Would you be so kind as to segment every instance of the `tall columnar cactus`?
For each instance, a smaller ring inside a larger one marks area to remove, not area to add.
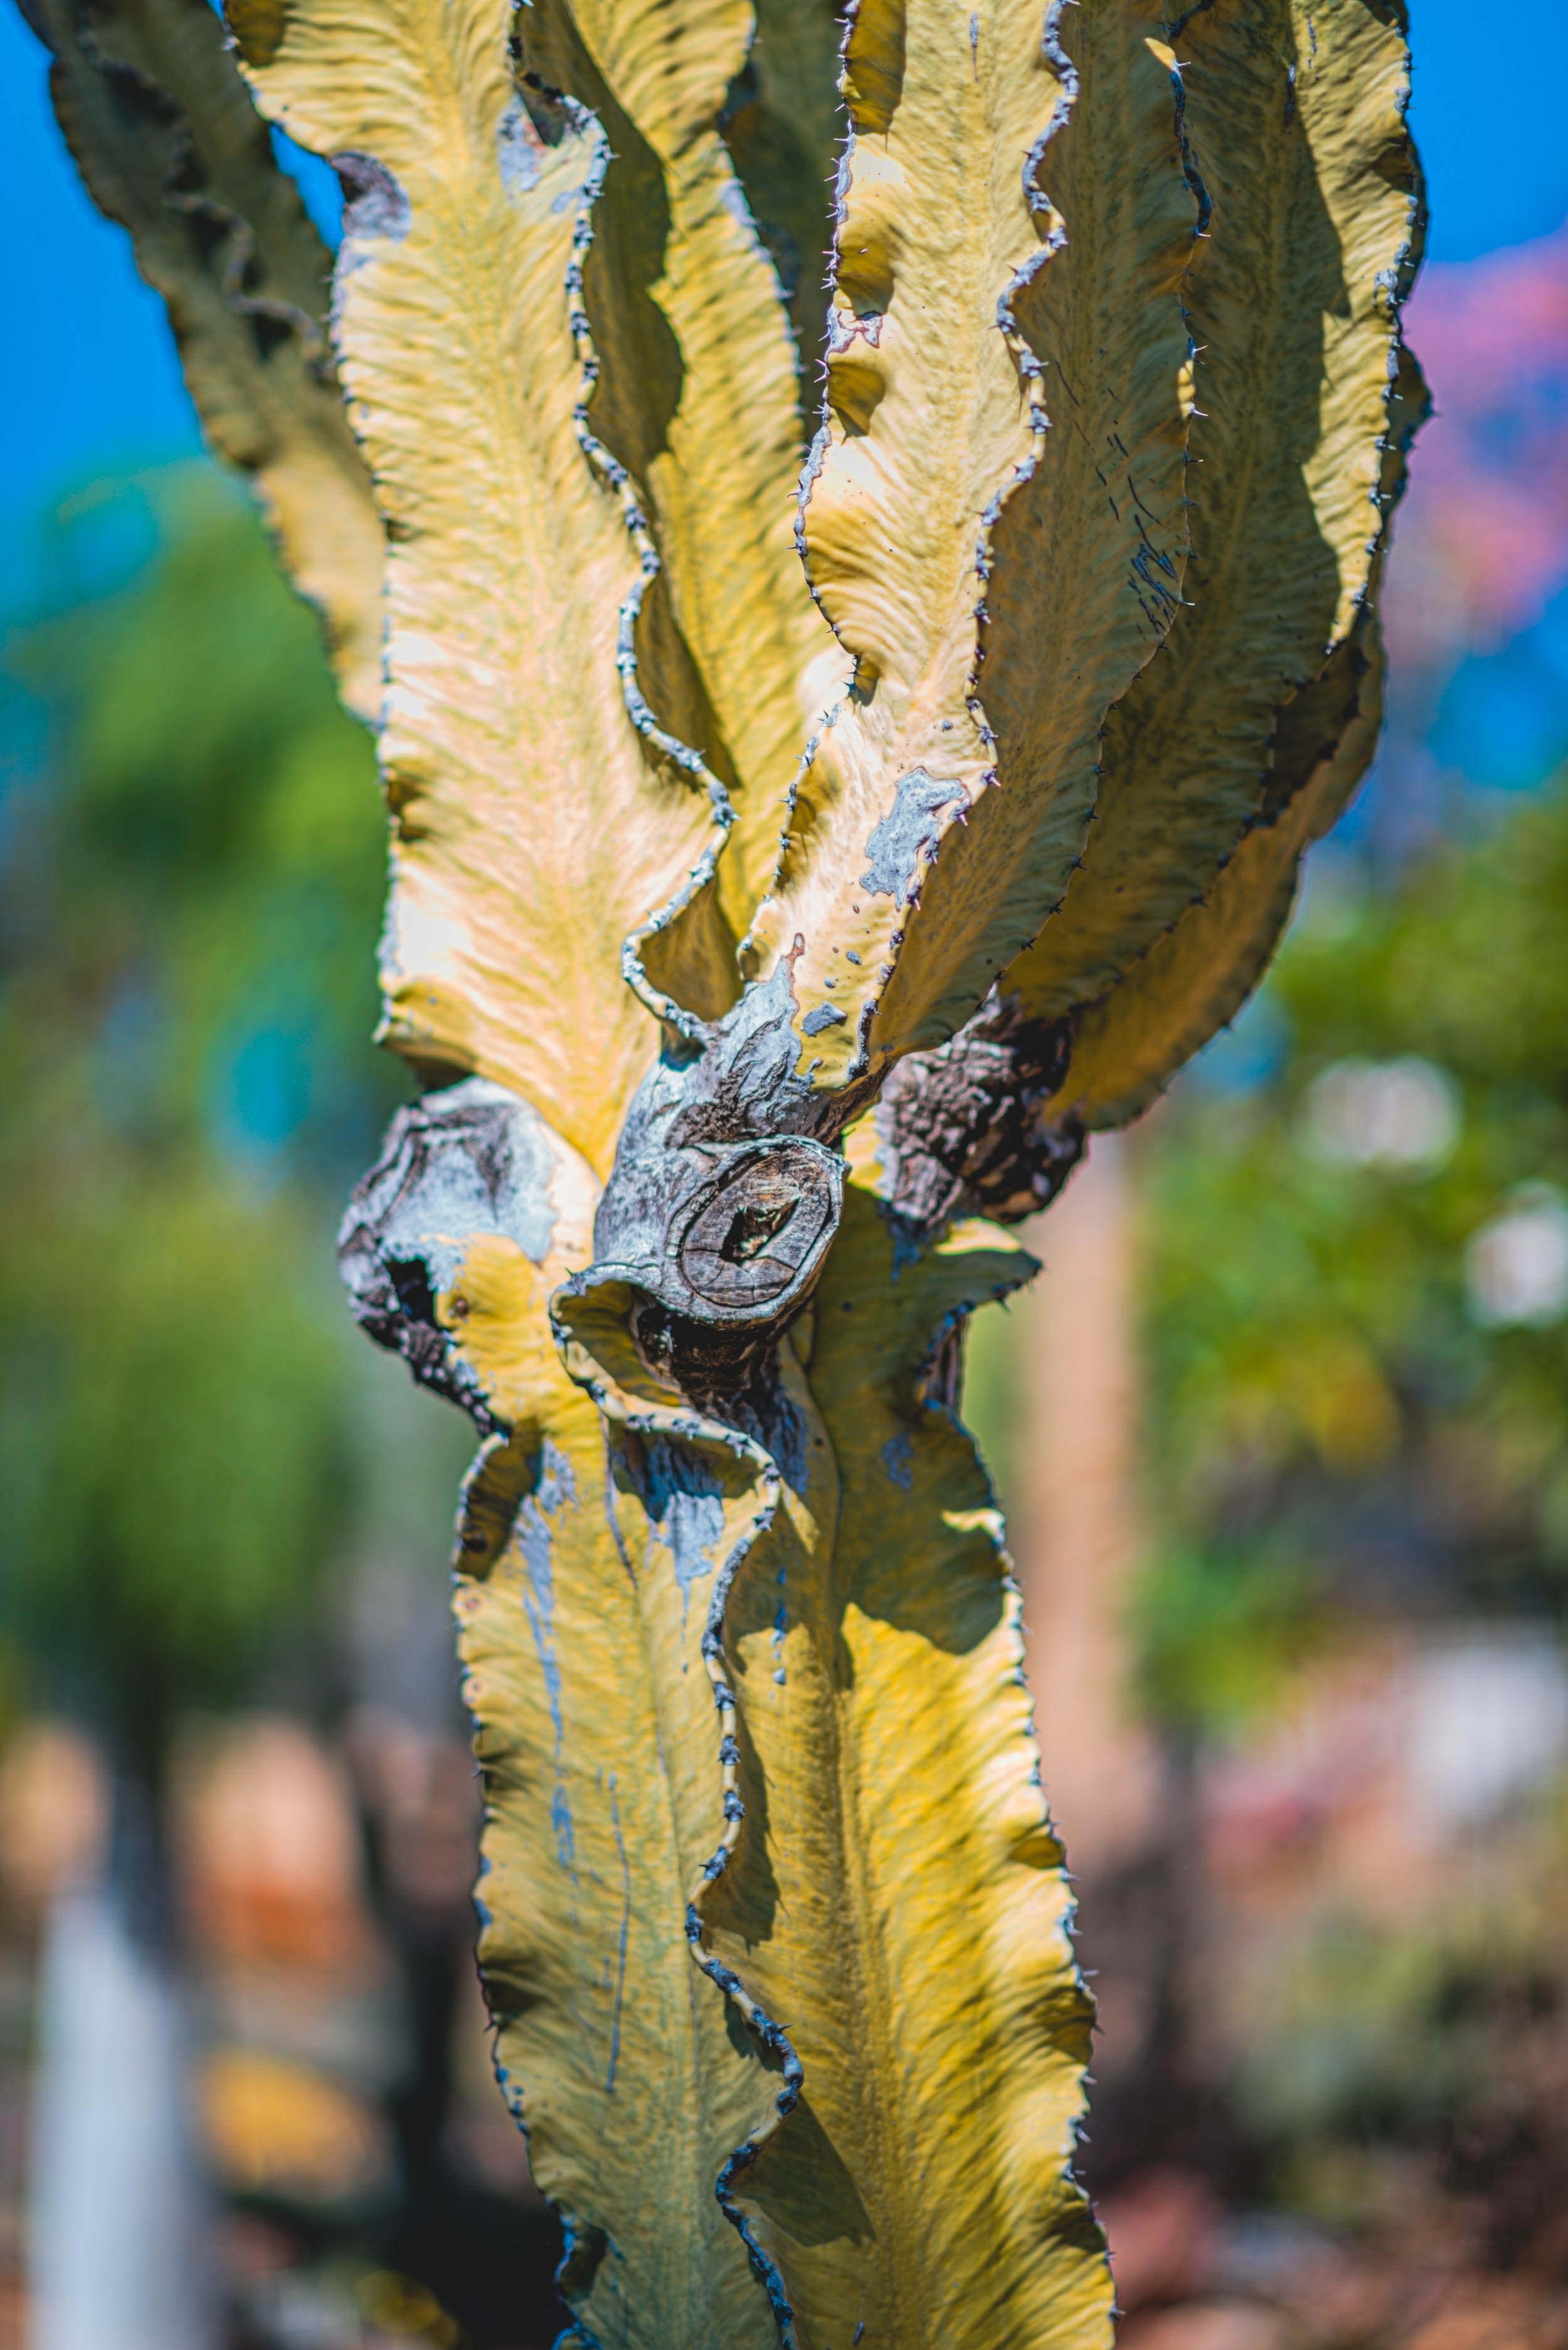
[[[1401,0],[232,0],[233,58],[205,0],[34,0],[72,150],[168,303],[212,440],[256,475],[293,576],[321,608],[348,700],[377,724],[392,830],[384,1034],[423,1080],[346,1220],[342,1260],[358,1318],[483,1431],[460,1513],[456,1609],[487,1794],[482,1954],[504,2085],[569,2234],[564,2284],[582,2342],[679,2350],[1104,2342],[1112,2302],[1102,2247],[1070,2167],[1090,2024],[1021,1679],[1018,1614],[991,1491],[955,1409],[965,1317],[1035,1270],[998,1227],[1046,1203],[1095,1131],[1129,1120],[1246,998],[1287,916],[1300,860],[1363,773],[1377,726],[1376,577],[1422,393],[1397,330],[1421,236]],[[263,118],[337,165],[349,199],[327,324],[327,258],[270,154]]]

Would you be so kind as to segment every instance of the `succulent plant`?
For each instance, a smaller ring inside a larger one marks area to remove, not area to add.
[[[321,609],[346,698],[376,726],[392,830],[383,1034],[423,1081],[348,1211],[341,1255],[358,1316],[483,1431],[460,1514],[455,1607],[487,1798],[481,1953],[504,2085],[569,2237],[562,2285],[584,2345],[841,2350],[1108,2341],[1112,2288],[1073,2162],[1091,2018],[1030,1725],[1015,1595],[987,1477],[955,1412],[965,1318],[1035,1270],[1002,1227],[1046,1205],[1096,1132],[1131,1120],[1250,993],[1288,915],[1300,862],[1365,771],[1378,725],[1377,577],[1423,393],[1397,324],[1422,236],[1402,0],[230,0],[234,56],[204,0],[35,0],[72,151],[167,301],[213,443],[255,476],[293,577]],[[349,202],[334,273],[274,161],[265,124],[336,164]]]

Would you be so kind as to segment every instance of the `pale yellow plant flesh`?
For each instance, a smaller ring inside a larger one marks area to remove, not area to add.
[[[711,2191],[726,2156],[753,2133],[763,2151],[736,2191],[786,2283],[802,2343],[831,2343],[847,2324],[883,2344],[1107,2341],[1108,2278],[1079,2192],[1066,2179],[1089,2015],[1064,1931],[1070,1900],[1037,1778],[1017,1619],[990,1492],[966,1438],[920,1395],[920,1366],[944,1317],[1015,1284],[1031,1264],[984,1226],[963,1227],[896,1284],[888,1278],[893,1242],[869,1192],[852,1185],[845,1229],[810,1322],[787,1343],[786,1375],[808,1434],[773,1526],[756,1537],[732,1599],[728,1647],[744,1723],[747,1832],[725,1878],[701,1897],[707,1942],[788,2029],[806,2075],[801,2107],[770,2135],[780,2080],[691,1964],[682,1908],[717,1841],[715,1710],[699,1648],[715,1571],[759,1512],[759,1487],[714,1427],[699,1441],[686,1506],[650,1515],[636,1491],[680,1474],[671,1429],[692,1416],[648,1388],[605,1385],[610,1445],[587,1399],[535,1350],[546,1292],[587,1242],[564,1212],[553,1257],[535,1270],[512,1247],[477,1246],[441,1307],[466,1353],[519,1419],[514,1447],[495,1446],[471,1490],[458,1616],[492,1804],[482,1954],[539,2183],[617,2247],[595,2270],[582,2314],[600,2340],[771,2345],[774,2321]],[[593,1191],[584,1170],[557,1188],[584,1214]],[[513,1532],[497,1541],[521,1488],[526,1494]]]
[[[1192,250],[1195,203],[1183,173],[1175,84],[1158,6],[1088,7],[1063,17],[1061,52],[1042,47],[1040,8],[1012,0],[965,13],[919,0],[909,8],[863,11],[846,52],[852,125],[828,368],[826,430],[804,518],[805,563],[826,613],[857,665],[854,685],[827,715],[803,790],[812,819],[755,925],[750,951],[761,968],[802,939],[794,973],[803,1061],[824,1087],[845,1083],[862,1062],[938,1042],[963,1020],[1060,898],[1091,808],[1100,725],[1175,618],[1186,551],[1184,379],[1189,352],[1179,287]],[[909,776],[929,778],[929,821],[895,889],[879,885],[867,852]],[[1033,390],[997,317],[1004,298],[1042,370]]]

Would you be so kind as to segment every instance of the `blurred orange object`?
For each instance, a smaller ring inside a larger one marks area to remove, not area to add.
[[[187,1739],[177,1774],[178,1841],[187,1914],[197,1943],[218,1963],[278,1963],[336,1974],[360,1970],[374,1954],[375,1938],[361,1900],[361,1856],[353,1803],[346,1774],[329,1751],[305,1726],[283,1717],[260,1716],[203,1729]]]
[[[1445,2296],[1443,2310],[1407,2337],[1407,2350],[1563,2350],[1568,2342],[1568,2299],[1561,2294],[1545,2294],[1522,2281],[1496,2277],[1460,2279]]]
[[[199,2111],[209,2156],[224,2184],[233,2191],[311,2203],[355,2199],[386,2184],[390,2160],[383,2132],[370,2108],[343,2087],[302,2066],[244,2049],[220,2049],[205,2059],[199,2080]]]
[[[25,2281],[19,2274],[9,2273],[0,2276],[0,2350],[27,2350],[32,2337],[29,2317],[28,2298]]]
[[[9,1900],[28,1922],[35,1922],[58,1893],[91,1882],[99,1873],[107,1846],[109,1818],[109,1791],[106,1768],[98,1748],[84,1733],[64,1721],[43,1719],[26,1724],[11,1741],[0,1763],[0,1881]]]
[[[1028,1234],[1047,1264],[1046,1277],[1016,1307],[1024,1437],[1012,1528],[1024,1607],[1029,1673],[1052,1817],[1079,1879],[1096,1882],[1147,1852],[1165,1816],[1161,1761],[1157,1742],[1137,1711],[1128,1594],[1146,1544],[1137,1509],[1138,1378],[1133,1196],[1119,1136],[1095,1136],[1092,1155],[1061,1200]]]
[[[357,1710],[345,1742],[363,1798],[379,1823],[383,1859],[389,1885],[400,1902],[426,1914],[454,1913],[466,1923],[472,1917],[472,1888],[479,1866],[477,1842],[481,1814],[476,1764],[468,1741],[449,1731],[432,1731],[384,1709],[368,1705]]]

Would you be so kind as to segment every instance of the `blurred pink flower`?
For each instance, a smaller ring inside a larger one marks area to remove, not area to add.
[[[1391,651],[1399,665],[1445,672],[1468,654],[1494,650],[1533,623],[1568,577],[1568,233],[1556,234],[1467,264],[1433,265],[1422,276],[1407,310],[1407,332],[1432,389],[1435,412],[1417,443],[1409,494],[1400,513],[1384,608]]]

